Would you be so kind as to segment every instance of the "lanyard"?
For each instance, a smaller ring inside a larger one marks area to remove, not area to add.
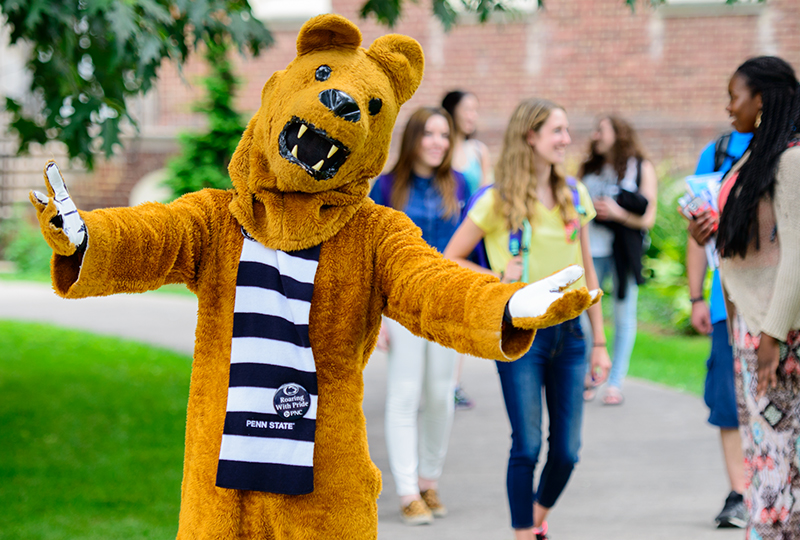
[[[510,234],[509,243],[509,250],[514,257],[522,254],[522,271],[521,282],[529,283],[529,271],[528,266],[530,247],[532,236],[532,227],[526,218],[523,222],[523,227],[521,235],[519,231]]]
[[[529,281],[529,263],[528,265],[530,248],[532,236],[532,228],[528,220],[526,218],[523,223],[523,234],[522,257],[523,268],[521,280],[527,284]]]

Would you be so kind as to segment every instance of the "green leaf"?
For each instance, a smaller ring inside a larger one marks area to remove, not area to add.
[[[138,4],[143,10],[143,14],[145,18],[154,20],[163,24],[168,25],[172,23],[173,19],[168,9],[160,5],[153,0],[138,0]]]
[[[140,68],[143,68],[154,62],[160,61],[163,57],[161,53],[162,43],[157,36],[151,35],[145,35],[143,34],[138,36],[139,56],[139,64]]]
[[[48,4],[47,0],[32,0],[27,9],[27,15],[24,22],[24,25],[27,30],[34,30],[42,21],[43,12],[47,10]]]
[[[110,157],[114,154],[115,146],[122,146],[119,137],[119,118],[107,118],[101,125],[101,131],[100,135],[103,141],[102,147],[106,157]]]
[[[391,28],[399,20],[401,13],[401,0],[367,0],[360,10],[360,16],[367,19],[370,15],[374,15],[379,23],[385,24]]]
[[[457,14],[448,0],[433,0],[433,13],[441,22],[446,31],[449,31],[455,23],[457,18]]]
[[[137,26],[135,22],[136,16],[133,10],[126,3],[118,2],[112,5],[106,16],[110,24],[110,29],[117,38],[119,46],[124,46],[124,43],[134,35],[137,31]]]

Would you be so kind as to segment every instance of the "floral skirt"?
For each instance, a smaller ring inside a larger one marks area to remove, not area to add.
[[[747,540],[800,540],[800,358],[800,331],[791,331],[781,349],[777,388],[771,389],[760,399],[756,399],[757,375],[757,358],[756,353],[760,337],[751,335],[742,317],[738,315],[734,325],[734,349],[737,403],[745,460],[746,491],[745,501],[749,511],[749,521],[746,534]]]

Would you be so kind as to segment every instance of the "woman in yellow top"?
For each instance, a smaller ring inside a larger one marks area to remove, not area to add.
[[[445,256],[475,270],[494,274],[504,282],[535,281],[572,264],[584,265],[586,285],[591,289],[599,288],[589,249],[587,223],[596,215],[588,193],[581,183],[566,177],[562,170],[567,145],[571,142],[565,109],[546,100],[532,99],[518,104],[505,133],[502,151],[495,169],[495,183],[473,206],[444,251]],[[517,540],[543,540],[547,538],[546,516],[563,490],[578,459],[581,437],[585,364],[583,336],[578,318],[538,332],[529,352],[516,362],[497,362],[506,407],[512,429],[512,441],[507,474],[507,489],[513,526]],[[598,384],[607,377],[610,361],[605,345],[600,303],[588,310],[595,344],[591,356],[591,373]],[[542,442],[542,388],[545,395],[550,424],[548,456],[537,489],[533,490],[534,472]],[[484,268],[466,259],[478,243],[483,240],[491,269]],[[582,279],[573,286],[585,285]]]

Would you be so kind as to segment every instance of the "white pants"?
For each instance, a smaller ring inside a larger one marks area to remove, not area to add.
[[[385,428],[389,462],[399,497],[419,493],[418,478],[438,479],[441,475],[454,413],[454,396],[457,352],[413,335],[404,327],[395,321],[384,318],[389,337],[386,412]],[[423,389],[425,398],[425,405],[420,415],[420,428],[418,437],[417,421]]]

